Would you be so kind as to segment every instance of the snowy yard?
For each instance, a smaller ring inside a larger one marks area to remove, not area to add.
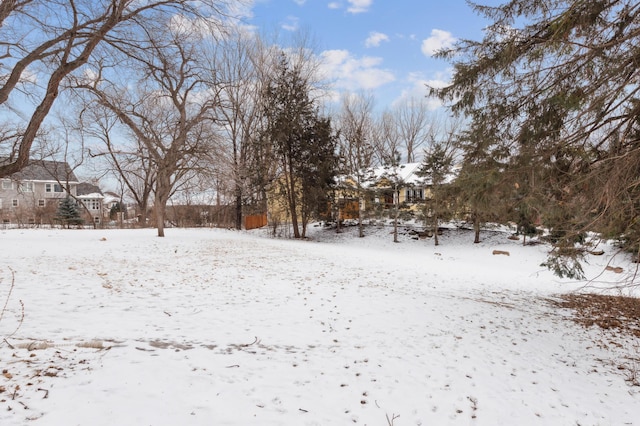
[[[0,322],[0,391],[0,425],[9,425],[449,425],[611,425],[640,424],[640,387],[632,385],[632,376],[640,373],[640,339],[610,330],[583,327],[567,319],[573,314],[549,301],[585,285],[557,278],[540,266],[546,255],[545,246],[524,246],[497,233],[485,235],[483,243],[472,245],[472,235],[453,232],[443,236],[439,248],[430,240],[414,240],[406,236],[396,245],[386,229],[362,239],[313,228],[310,242],[265,238],[263,229],[252,233],[205,229],[168,229],[166,239],[155,237],[155,230],[0,230],[0,309],[13,289]],[[606,255],[589,257],[588,276],[595,277],[611,259]],[[600,279],[612,280],[620,277],[608,270]],[[495,249],[509,252],[509,256],[491,254]],[[629,269],[620,259],[611,263]]]

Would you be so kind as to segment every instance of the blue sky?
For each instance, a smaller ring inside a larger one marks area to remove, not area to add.
[[[481,39],[482,30],[489,22],[479,16],[462,0],[254,0],[246,22],[266,31],[276,28],[280,31],[291,31],[304,30],[312,35],[318,49],[318,53],[325,61],[326,70],[335,81],[337,90],[370,91],[375,94],[378,108],[385,108],[401,98],[408,96],[422,96],[426,94],[425,83],[443,85],[450,79],[450,65],[445,61],[429,57],[436,48],[448,46],[459,38]],[[483,2],[496,5],[497,0]]]

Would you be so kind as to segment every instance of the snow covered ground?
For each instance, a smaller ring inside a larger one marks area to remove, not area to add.
[[[640,340],[593,327],[586,330],[568,319],[571,313],[548,302],[559,294],[579,289],[586,284],[559,279],[540,266],[547,252],[543,245],[525,247],[501,233],[485,234],[483,243],[473,245],[471,234],[452,231],[442,236],[440,246],[404,235],[400,244],[393,244],[390,229],[372,228],[364,239],[355,238],[353,227],[340,235],[314,227],[309,241],[270,239],[266,230],[243,232],[209,229],[168,229],[166,238],[155,237],[155,230],[0,230],[0,309],[8,301],[0,321],[0,425],[350,425],[640,425],[640,389],[626,380],[640,371]],[[612,258],[607,254],[590,257],[586,272],[595,278]],[[620,276],[607,270],[598,280],[612,280]],[[491,254],[495,250],[509,251],[509,256]],[[620,258],[611,263],[629,269]]]

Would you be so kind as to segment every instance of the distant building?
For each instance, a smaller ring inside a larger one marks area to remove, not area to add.
[[[73,197],[77,196],[77,188],[79,183],[73,171],[66,162],[62,162],[42,160],[32,160],[24,169],[8,177],[0,178],[0,222],[5,225],[29,225],[52,224],[60,201],[69,194]]]
[[[97,225],[102,223],[104,215],[103,211],[104,195],[98,186],[91,183],[79,183],[76,188],[77,194],[77,198],[81,213],[86,223],[92,222]]]
[[[106,191],[104,194],[103,207],[108,215],[111,210],[119,207],[122,197],[114,192],[110,191]]]
[[[135,208],[129,204],[125,203],[123,200],[123,196],[111,191],[104,192],[103,207],[103,218],[107,221],[111,222],[116,221],[121,223],[132,218],[136,218]]]

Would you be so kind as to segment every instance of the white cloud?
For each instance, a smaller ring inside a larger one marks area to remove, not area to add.
[[[347,11],[354,14],[359,13],[367,12],[373,1],[374,0],[348,0],[348,2],[351,6],[347,8]]]
[[[233,30],[252,33],[257,31],[257,27],[244,23],[254,17],[253,8],[256,2],[265,1],[263,0],[248,0],[240,2],[227,2],[219,12],[212,13],[208,16],[194,17],[187,16],[183,14],[174,15],[171,19],[170,23],[171,29],[179,34],[190,34],[194,36],[207,37],[214,36],[215,38],[222,39],[226,38],[229,31]]]
[[[328,8],[331,9],[339,9],[341,7],[340,3],[336,2],[332,2],[328,4]]]
[[[336,89],[353,91],[374,89],[391,82],[395,80],[395,76],[391,71],[381,68],[382,58],[366,56],[361,58],[356,58],[349,52],[345,50],[329,50],[321,53],[322,64],[322,68],[327,78],[333,81]]]
[[[427,56],[431,56],[439,50],[445,48],[451,48],[457,40],[450,32],[437,29],[433,29],[430,37],[422,41],[422,52]]]
[[[300,6],[304,5],[306,2],[306,0],[293,0],[294,2]]]
[[[288,16],[286,20],[287,21],[282,24],[282,29],[289,31],[296,31],[299,27],[299,18],[292,16]]]
[[[230,2],[226,4],[227,12],[230,16],[233,16],[239,18],[251,18],[254,16],[253,9],[255,5],[256,1],[247,1],[243,2]]]
[[[83,71],[82,75],[79,79],[79,81],[83,84],[91,85],[92,84],[98,83],[101,76],[100,76],[98,72],[90,68],[85,68]]]
[[[378,32],[370,32],[369,37],[366,39],[365,44],[366,47],[378,47],[382,41],[389,41],[389,37],[386,34]]]
[[[38,74],[35,72],[27,68],[21,74],[19,80],[22,83],[38,83],[39,81]],[[0,81],[4,81],[9,78],[9,74],[1,73],[0,76]],[[1,65],[0,67],[0,71],[4,71]]]
[[[415,72],[417,73],[410,73],[407,78],[409,86],[402,91],[400,96],[392,102],[393,105],[397,105],[407,99],[426,97],[428,93],[428,87],[433,87],[440,88],[445,87],[451,84],[450,80],[451,76],[451,72],[444,72],[438,73],[430,78],[426,78],[423,74]],[[442,103],[439,99],[433,98],[427,98],[427,107],[431,110],[436,110],[444,105]]]

